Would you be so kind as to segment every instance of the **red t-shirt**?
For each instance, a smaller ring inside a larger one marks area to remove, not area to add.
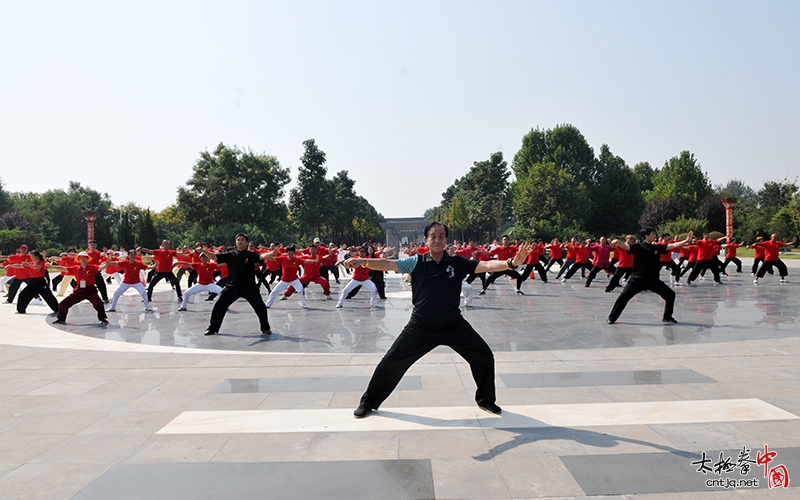
[[[86,268],[84,268],[80,265],[68,266],[68,274],[74,277],[80,288],[81,281],[85,281],[85,286],[90,287],[96,285],[95,277],[98,272],[98,266],[90,264],[87,264]]]
[[[760,245],[764,250],[764,261],[775,261],[779,260],[779,249],[785,246],[785,243],[780,241],[765,241]]]
[[[517,252],[517,247],[510,245],[508,247],[498,246],[491,250],[491,253],[497,257],[497,260],[507,260],[514,257]]]
[[[616,248],[615,251],[615,255],[618,261],[618,268],[633,268],[634,255],[623,248]]]
[[[123,283],[128,284],[134,284],[141,283],[140,274],[140,270],[146,270],[147,266],[140,261],[135,260],[132,264],[128,259],[126,259],[118,262],[118,267],[124,271]]]
[[[42,261],[38,261],[37,263],[30,262],[30,264],[36,265],[38,269],[26,268],[28,272],[28,278],[44,278],[47,272],[46,262]]]
[[[582,246],[575,246],[575,257],[576,263],[581,264],[587,263],[588,261],[590,250],[588,247]]]
[[[694,244],[689,246],[689,262],[696,262],[698,259],[699,248],[698,245]]]
[[[729,243],[726,247],[726,259],[731,259],[736,258],[737,248],[743,245],[739,244],[735,244]]]
[[[698,249],[697,252],[697,261],[704,261],[711,260],[714,254],[715,246],[715,242],[712,240],[698,240],[696,245]]]
[[[316,263],[304,263],[302,264],[304,276],[310,279],[314,279],[320,276],[320,267],[322,263],[322,258],[319,254],[315,257],[309,255],[305,255],[301,256],[302,259],[309,260],[316,260]]]
[[[29,254],[21,254],[17,253],[9,256],[8,262],[12,264],[21,264],[27,262],[32,264],[32,259]],[[14,271],[10,275],[17,279],[23,280],[29,278],[29,272],[28,268],[22,267],[24,268],[9,268],[9,271]]]
[[[352,280],[359,281],[367,281],[370,279],[369,274],[369,269],[362,266],[354,267]]]
[[[419,246],[416,253],[419,254],[423,255],[428,253],[429,251],[430,250],[426,247],[428,246]]]
[[[281,281],[288,282],[294,281],[298,279],[298,271],[302,261],[296,255],[294,259],[290,259],[287,255],[280,255],[275,258],[280,265],[282,270],[281,277]]]
[[[576,260],[576,246],[572,244],[565,244],[566,250],[567,248],[566,259]]]
[[[206,285],[214,283],[214,273],[219,267],[216,262],[212,261],[208,261],[205,265],[201,263],[192,264],[192,268],[198,273],[198,284],[202,285]],[[221,266],[226,269],[227,269],[227,266]]]
[[[669,250],[665,253],[660,255],[660,261],[663,262],[668,262],[672,261],[672,252],[673,251]],[[673,240],[668,243],[665,244],[671,244],[677,242],[677,240]]]
[[[177,256],[177,252],[174,250],[162,250],[153,250],[153,257],[156,262],[156,271],[160,273],[172,272],[173,264],[173,259]]]
[[[534,265],[538,263],[540,257],[544,252],[544,245],[533,245],[525,263],[527,265]]]

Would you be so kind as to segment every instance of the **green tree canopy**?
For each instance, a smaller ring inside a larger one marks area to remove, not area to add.
[[[673,197],[679,202],[685,214],[696,214],[704,198],[712,194],[711,185],[706,174],[702,169],[692,153],[683,150],[680,155],[670,158],[661,169],[656,171],[653,176],[653,188],[646,199],[650,200],[668,197]]]
[[[592,206],[587,228],[596,235],[620,234],[635,227],[644,207],[644,200],[637,177],[621,157],[613,155],[608,145],[603,144],[597,162],[594,182],[589,185],[589,194]]]
[[[312,138],[303,142],[304,155],[300,158],[302,165],[298,170],[297,187],[291,190],[289,200],[289,208],[293,218],[299,226],[302,233],[307,234],[312,238],[317,236],[319,230],[327,221],[330,216],[330,207],[333,202],[326,177],[327,171],[325,153],[319,149]]]
[[[579,130],[572,125],[564,124],[548,130],[533,129],[523,137],[521,149],[515,154],[512,164],[512,169],[518,178],[525,177],[528,171],[537,163],[553,162],[558,169],[566,169],[576,181],[588,186],[594,180],[596,163],[593,150]]]
[[[194,166],[192,177],[178,190],[177,209],[181,218],[192,223],[191,238],[203,239],[213,227],[231,227],[232,234],[223,236],[230,242],[237,231],[234,226],[243,228],[246,223],[259,228],[267,234],[279,234],[284,231],[287,220],[285,206],[283,202],[284,188],[290,179],[288,169],[283,168],[275,157],[227,146],[220,143],[213,152],[203,151]]]

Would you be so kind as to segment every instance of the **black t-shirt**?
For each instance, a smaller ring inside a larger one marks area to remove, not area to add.
[[[478,261],[466,259],[457,255],[452,257],[445,253],[441,261],[437,264],[429,254],[418,255],[416,265],[411,273],[413,317],[428,319],[440,319],[453,317],[461,315],[459,307],[462,282],[465,277],[475,271]]]
[[[218,263],[228,265],[229,280],[225,286],[232,287],[239,287],[256,286],[255,275],[255,264],[261,261],[260,254],[255,252],[235,250],[227,253],[216,254]]]
[[[662,244],[653,244],[641,242],[636,244],[630,245],[630,253],[634,255],[633,272],[631,279],[637,279],[649,281],[658,280],[661,267],[660,255],[668,252],[667,246]]]

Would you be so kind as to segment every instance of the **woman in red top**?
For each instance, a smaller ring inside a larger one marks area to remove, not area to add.
[[[47,273],[48,265],[39,251],[35,250],[30,252],[31,262],[26,262],[19,264],[13,264],[8,267],[25,268],[28,276],[25,282],[27,286],[19,294],[17,305],[17,312],[21,314],[25,314],[28,305],[34,297],[39,296],[46,302],[53,312],[58,311],[58,301],[53,295],[46,281],[45,277]]]
[[[137,250],[133,249],[127,253],[127,259],[109,261],[110,263],[119,267],[124,272],[123,283],[117,289],[112,298],[112,302],[108,312],[114,312],[119,299],[127,289],[132,288],[139,292],[143,299],[145,311],[152,312],[146,290],[140,278],[140,272],[154,267],[153,265],[147,266],[137,259]]]
[[[281,267],[281,279],[269,295],[265,303],[267,308],[271,307],[279,294],[282,294],[291,284],[298,292],[302,309],[307,307],[305,293],[303,286],[298,277],[298,273],[300,266],[304,263],[304,259],[299,258],[296,254],[296,248],[293,244],[286,248],[286,255],[275,255],[272,253],[265,253],[262,257],[268,260],[276,260]]]
[[[757,273],[754,281],[754,285],[758,285],[758,279],[764,276],[766,272],[774,267],[778,269],[781,283],[787,283],[786,277],[788,274],[787,266],[780,260],[779,254],[779,250],[787,244],[779,240],[777,234],[772,234],[770,241],[765,241],[755,244],[764,248],[764,261]],[[797,236],[788,244],[793,245],[797,240]]]
[[[736,242],[735,238],[731,238],[723,246],[726,250],[726,258],[722,266],[722,270],[723,274],[727,275],[726,270],[727,265],[732,262],[736,265],[737,271],[736,269],[737,274],[742,272],[742,264],[741,260],[736,257],[737,250],[742,244]]]
[[[58,307],[57,319],[52,323],[57,324],[65,324],[66,317],[70,308],[74,305],[84,300],[90,301],[97,313],[98,318],[103,325],[108,323],[107,316],[103,306],[103,302],[98,293],[95,280],[97,275],[106,267],[105,263],[98,265],[100,266],[89,264],[90,258],[87,252],[81,252],[75,257],[79,264],[67,267],[53,265],[49,266],[54,270],[65,271],[70,275],[75,277],[77,285],[69,296],[62,300]]]
[[[210,291],[211,293],[218,294],[222,292],[222,288],[214,282],[214,273],[218,267],[216,262],[208,259],[206,253],[200,253],[200,264],[194,263],[190,264],[194,271],[196,271],[198,278],[198,283],[189,288],[184,294],[182,303],[179,311],[186,311],[191,296],[202,291]]]
[[[365,265],[360,265],[353,268],[353,274],[351,280],[340,293],[336,308],[341,308],[346,297],[349,292],[358,286],[364,286],[370,293],[370,303],[371,307],[376,307],[378,290],[374,283],[370,280],[368,267],[369,261],[364,260]],[[366,246],[359,247],[359,258],[363,260],[367,258],[367,250]]]

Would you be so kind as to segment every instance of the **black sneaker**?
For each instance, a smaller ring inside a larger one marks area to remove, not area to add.
[[[609,317],[608,319],[607,317],[607,324],[611,325],[614,324],[615,324],[615,320]]]
[[[481,290],[478,295],[485,295],[485,290]]]
[[[482,403],[477,405],[479,406],[478,407],[483,410],[489,413],[497,415],[501,414],[502,410],[499,406],[494,403]]]
[[[267,336],[272,334],[272,333],[271,329],[267,328],[269,329],[262,330],[261,333],[262,336]]]
[[[358,408],[355,409],[353,413],[354,417],[358,419],[363,418],[371,414],[373,410],[365,405],[366,404],[361,403]]]
[[[666,318],[662,318],[662,322],[667,323],[671,323],[673,324],[678,323],[677,320],[672,317],[664,317]]]
[[[215,335],[218,333],[211,330],[212,329],[207,329],[204,333],[205,336]]]

